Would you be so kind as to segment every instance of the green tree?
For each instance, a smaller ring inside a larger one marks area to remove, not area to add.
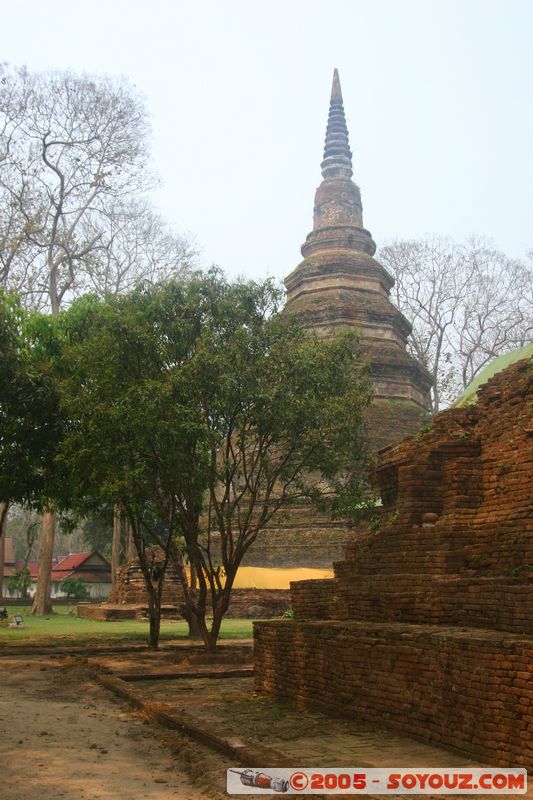
[[[93,550],[97,551],[106,557],[111,556],[112,532],[112,512],[105,513],[103,510],[99,513],[93,514],[84,520],[81,524],[83,540],[86,546]]]
[[[23,309],[17,297],[0,291],[0,534],[2,536],[9,503],[21,503],[43,510],[52,491],[54,470],[54,453],[61,434],[61,424],[56,393],[47,367],[53,357],[56,341],[54,320],[35,313],[31,314]]]
[[[31,584],[30,572],[27,565],[19,570],[17,570],[12,574],[8,580],[7,585],[8,590],[11,595],[15,594],[15,592],[20,592],[20,596],[23,598],[27,598],[28,591]]]
[[[90,596],[89,589],[82,577],[72,578],[68,578],[65,578],[60,582],[59,587],[60,591],[69,598],[80,600],[86,599]]]
[[[23,309],[16,296],[3,293],[0,289],[0,499],[3,503],[16,502],[38,505],[46,493],[53,470],[53,455],[61,430],[58,401],[51,377],[43,367],[52,356],[55,338],[53,320],[37,314],[32,314]]]
[[[207,646],[214,650],[239,565],[265,525],[286,505],[303,497],[324,503],[348,497],[360,499],[365,494],[365,452],[361,412],[370,398],[369,381],[363,376],[353,336],[324,340],[302,329],[296,320],[280,315],[281,293],[270,283],[228,283],[217,271],[184,284],[174,283],[135,291],[131,295],[102,303],[91,297],[73,305],[63,319],[63,369],[59,383],[64,412],[69,421],[60,456],[64,472],[72,481],[72,493],[101,504],[119,503],[130,522],[149,597],[152,646],[158,646],[160,589],[169,557],[182,566],[184,554],[197,575],[197,587],[193,587],[181,567],[185,615],[197,623]],[[155,575],[146,555],[151,542],[161,545],[166,559]],[[205,618],[212,613],[210,628]]]
[[[15,69],[0,64],[0,285],[17,290],[30,307],[50,310],[54,315],[101,270],[98,255],[104,259],[114,237],[110,225],[113,207],[130,208],[126,216],[142,229],[144,215],[133,202],[151,183],[147,176],[147,147],[148,127],[146,110],[140,96],[125,80],[115,80],[105,76],[78,76],[69,72],[34,73],[24,68]],[[42,615],[50,610],[50,577],[56,525],[55,509],[52,505],[44,509],[40,538],[39,575],[32,613]]]

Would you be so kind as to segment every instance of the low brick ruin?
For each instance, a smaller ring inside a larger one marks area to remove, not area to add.
[[[375,479],[383,501],[378,524],[360,530],[346,550],[345,560],[334,564],[334,580],[292,583],[291,589],[295,620],[255,623],[256,688],[271,695],[333,714],[377,722],[429,742],[441,744],[496,765],[533,767],[533,521],[532,517],[533,423],[531,392],[533,373],[531,361],[520,361],[494,377],[479,393],[477,405],[439,413],[430,429],[380,452]]]
[[[137,559],[118,568],[115,584],[106,602],[97,605],[85,603],[77,604],[78,617],[109,621],[129,619],[148,619],[148,598],[139,561]],[[267,619],[281,616],[290,606],[289,589],[267,589],[243,588],[233,589],[229,609],[225,616],[231,618]],[[163,619],[182,619],[180,608],[183,604],[183,593],[177,570],[169,561],[164,578],[161,608],[161,614]],[[163,560],[163,553],[156,548],[153,552],[156,563]]]
[[[280,589],[234,588],[231,593],[230,607],[226,613],[225,618],[268,619],[281,617],[291,605],[290,593],[289,589]]]
[[[137,559],[118,568],[115,584],[108,598],[108,605],[147,605],[147,594],[144,579],[139,562]],[[179,577],[175,568],[170,561],[166,569],[163,585],[162,598],[162,606],[176,606],[184,601]],[[162,551],[155,559],[156,563],[164,561]]]

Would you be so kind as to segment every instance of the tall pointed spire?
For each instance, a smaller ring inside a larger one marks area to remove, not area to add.
[[[324,159],[321,165],[323,177],[345,177],[350,178],[353,174],[348,132],[343,105],[343,100],[338,71],[335,67],[333,75],[328,121],[325,142]]]
[[[387,271],[374,257],[376,246],[369,231],[363,226],[363,214],[360,190],[353,180],[351,155],[338,71],[334,69],[321,180],[314,197],[313,227],[301,249],[303,260],[284,280],[287,291],[287,313],[298,314],[306,326],[328,336],[337,331],[356,329],[360,337],[360,348],[364,358],[370,361],[370,374],[374,387],[374,402],[367,415],[369,434],[373,447],[377,449],[415,431],[426,421],[431,379],[425,368],[408,354],[406,344],[412,327],[390,300],[390,291],[394,281]]]
[[[315,194],[313,228],[302,248],[302,254],[305,256],[326,246],[331,247],[335,241],[335,247],[363,251],[373,255],[376,248],[370,233],[363,228],[362,207],[360,191],[352,179],[352,155],[350,148],[338,70],[334,69],[328,119],[325,141],[324,158],[321,165],[323,179]]]
[[[334,67],[334,70],[332,82],[332,86],[330,102],[332,104],[338,104],[343,105],[343,100],[342,93],[339,76],[338,69]]]

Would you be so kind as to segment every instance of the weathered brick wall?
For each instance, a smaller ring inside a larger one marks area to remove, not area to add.
[[[144,580],[140,566],[137,561],[118,567],[116,584],[113,588],[106,603],[110,605],[146,605],[148,601]],[[165,576],[162,597],[162,605],[177,605],[183,603],[183,595],[180,582],[176,572],[169,563]]]
[[[397,620],[416,623],[467,625],[526,634],[533,634],[533,584],[526,585],[518,579],[503,582],[487,578],[461,579],[436,576],[431,583],[414,575],[400,575],[394,577],[394,581],[381,577],[359,585],[359,592],[352,602],[347,601],[349,617],[380,621]]]
[[[329,580],[316,580],[294,581],[290,584],[291,603],[295,618],[300,619],[331,619],[339,617],[339,611],[336,605],[337,597],[336,593],[337,583],[334,578]]]
[[[335,563],[335,599],[329,598],[327,613],[320,612],[320,592],[331,591],[331,584],[321,590],[314,581],[306,587],[299,584],[295,609],[297,618],[360,618],[378,621],[401,620],[419,623],[463,624],[533,634],[533,430],[531,404],[527,397],[533,374],[527,362],[519,362],[490,381],[475,407],[444,412],[435,418],[432,429],[381,452],[376,477],[384,505],[377,530],[366,527],[348,544],[345,560]],[[310,609],[315,602],[317,613]]]
[[[230,607],[225,616],[229,618],[238,618],[267,619],[281,617],[291,604],[291,598],[289,589],[251,589],[233,589],[231,594]]]
[[[341,521],[332,521],[328,515],[320,513],[310,505],[302,504],[295,504],[274,517],[270,524],[263,530],[243,559],[242,565],[278,568],[295,568],[302,567],[330,569],[333,562],[342,558],[345,547],[350,538],[351,530]]]
[[[533,631],[533,582],[525,583],[521,578],[501,579],[436,576],[430,581],[413,574],[399,574],[391,576],[366,576],[350,589],[346,587],[339,593],[337,580],[291,582],[291,597],[295,618],[304,620],[317,619],[359,619],[373,621],[400,621],[418,624],[460,624],[532,635]]]
[[[380,452],[375,478],[384,504],[378,512],[379,525],[361,527],[347,547],[345,559],[334,564],[335,579],[327,582],[300,582],[292,586],[295,622],[256,625],[256,672],[258,688],[296,702],[318,706],[332,713],[374,720],[419,737],[458,748],[474,756],[502,765],[533,765],[533,420],[531,396],[533,377],[531,362],[521,361],[501,372],[482,389],[476,406],[444,412],[436,417],[430,429]]]
[[[305,706],[314,707],[334,715],[366,719],[430,742],[451,747],[492,764],[533,767],[533,638],[517,638],[511,634],[434,627],[349,621],[309,622],[282,621],[254,623],[256,689]]]

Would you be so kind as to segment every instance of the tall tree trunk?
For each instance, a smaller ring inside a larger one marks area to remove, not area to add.
[[[0,502],[0,535],[2,535],[5,529],[5,525],[7,524],[7,516],[9,508],[9,502]]]
[[[2,502],[0,505],[0,599],[3,599],[3,589],[5,569],[4,570],[5,560],[5,535],[7,515],[7,503]]]
[[[126,522],[126,563],[130,563],[137,559],[137,552],[133,538],[130,522]]]
[[[31,613],[40,616],[44,616],[52,611],[52,606],[50,597],[51,587],[51,576],[56,520],[56,516],[55,512],[49,511],[45,511],[42,518],[41,527],[39,562],[39,571],[36,590]]]
[[[121,511],[119,506],[117,503],[114,507],[113,530],[111,561],[112,585],[114,589],[116,585],[117,573],[120,563],[121,541]]]
[[[183,604],[179,604],[178,609],[182,616],[186,621],[188,625],[188,637],[195,639],[203,639],[203,634],[200,620],[196,611],[197,604],[196,600],[197,588],[196,568],[191,564],[190,571],[190,578],[188,579],[183,558],[175,545],[171,543],[170,546],[169,556],[178,574],[182,588],[184,600]]]
[[[149,638],[149,643],[150,649],[157,650],[159,646],[160,627],[161,615],[161,606],[159,593],[152,585],[152,590],[148,592],[149,608],[149,623],[150,627]]]
[[[31,614],[42,616],[52,612],[51,595],[51,576],[54,544],[56,528],[56,513],[47,509],[43,514],[41,525],[38,573],[36,589]],[[52,316],[60,314],[60,305],[61,299],[58,292],[57,272],[58,268],[53,261],[51,244],[48,249],[49,294]]]

